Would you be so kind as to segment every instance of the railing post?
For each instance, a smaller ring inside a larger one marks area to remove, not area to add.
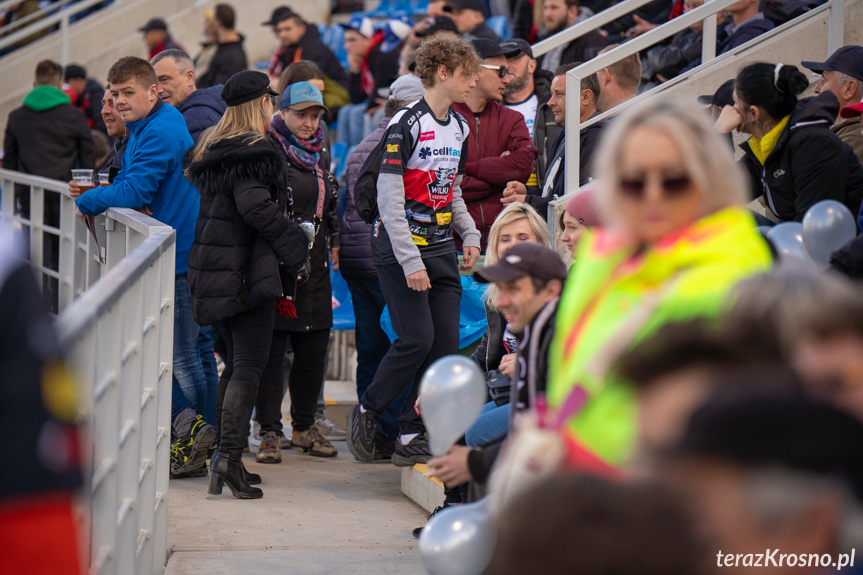
[[[564,193],[578,189],[580,175],[579,171],[580,165],[580,105],[581,79],[575,74],[575,70],[570,70],[566,75],[566,83],[565,146],[565,160],[564,164],[565,188]]]
[[[830,0],[828,15],[828,56],[844,45],[844,28],[845,0]]]
[[[705,63],[715,58],[716,52],[717,18],[716,13],[703,20],[702,56],[702,63]]]
[[[63,10],[62,17],[60,23],[61,45],[61,65],[65,68],[69,61],[69,45],[70,23],[70,14],[68,10]]]

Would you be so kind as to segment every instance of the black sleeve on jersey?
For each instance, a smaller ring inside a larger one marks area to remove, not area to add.
[[[396,123],[388,128],[383,137],[381,144],[383,147],[382,163],[380,172],[400,175],[404,175],[406,166],[411,153],[412,141],[411,133],[410,129],[400,123]]]
[[[458,166],[458,175],[464,175],[465,173],[466,159],[468,154],[469,146],[468,137],[462,128],[462,146],[460,158]]]

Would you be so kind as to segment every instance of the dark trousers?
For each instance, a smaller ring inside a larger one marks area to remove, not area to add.
[[[388,307],[393,327],[398,337],[382,360],[373,381],[361,399],[361,405],[380,416],[394,402],[404,388],[411,385],[399,418],[399,433],[404,434],[425,432],[423,422],[414,409],[422,376],[429,365],[437,359],[457,352],[460,305],[462,289],[458,271],[457,256],[453,254],[423,259],[432,288],[421,293],[408,287],[402,267],[397,264],[376,266],[384,297]]]
[[[330,329],[323,329],[306,332],[290,332],[279,330],[273,331],[268,360],[264,370],[256,402],[256,414],[262,432],[274,431],[279,433],[282,429],[281,418],[281,409],[284,377],[282,368],[288,336],[294,350],[294,358],[288,378],[291,403],[291,418],[293,431],[305,431],[314,424],[317,401],[322,388],[325,372]]]
[[[227,383],[221,414],[222,421],[219,422],[220,448],[227,452],[241,452],[243,447],[241,441],[248,424],[254,404],[254,395],[242,395],[249,398],[246,405],[245,398],[243,405],[231,405],[231,398],[238,395],[230,391],[235,382],[247,385],[258,386],[265,368],[272,338],[275,309],[274,299],[269,299],[251,311],[221,321],[219,325],[227,350],[226,366],[221,378]]]
[[[357,362],[356,378],[358,399],[360,399],[371,384],[382,360],[391,347],[390,341],[380,325],[380,319],[386,304],[381,288],[380,282],[372,280],[346,280],[352,297],[355,319]],[[398,418],[409,390],[410,382],[391,405],[382,413],[378,426],[378,431],[390,439],[395,439],[398,432]]]

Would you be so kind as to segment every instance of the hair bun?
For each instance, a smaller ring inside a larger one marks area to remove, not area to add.
[[[778,74],[777,89],[784,93],[796,96],[805,91],[809,86],[809,79],[795,66],[783,65]]]

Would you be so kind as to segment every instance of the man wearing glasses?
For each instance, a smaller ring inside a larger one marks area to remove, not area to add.
[[[466,118],[470,128],[464,178],[462,182],[462,193],[469,212],[481,234],[481,248],[484,253],[490,227],[503,208],[501,201],[506,183],[512,180],[526,181],[533,170],[537,152],[521,113],[508,108],[501,103],[505,89],[509,81],[507,57],[515,54],[490,40],[478,38],[470,42],[483,61],[476,87],[472,89],[464,103],[453,103],[453,109],[460,113]]]

